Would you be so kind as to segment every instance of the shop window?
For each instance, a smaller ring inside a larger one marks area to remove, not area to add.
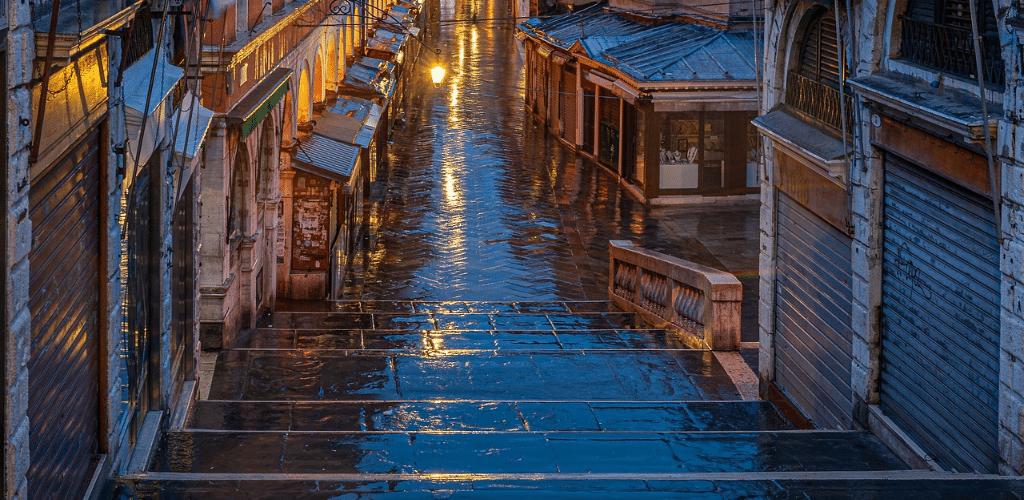
[[[654,158],[646,159],[646,166],[659,168],[659,189],[664,190],[698,190],[702,192],[728,191],[743,192],[752,187],[756,187],[756,168],[759,151],[759,135],[749,122],[756,116],[753,112],[695,112],[658,113],[656,123],[660,123],[660,147],[656,163]],[[638,164],[644,161],[638,153]],[[656,129],[647,133],[658,133]]]
[[[599,107],[600,118],[599,128],[598,160],[607,165],[617,169],[619,156],[620,116],[620,100],[616,97],[602,95]]]

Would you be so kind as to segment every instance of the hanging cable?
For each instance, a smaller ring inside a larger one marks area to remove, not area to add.
[[[205,28],[205,13],[197,4],[193,23],[186,44],[186,58],[184,63],[184,67],[186,82],[192,69],[191,67],[193,52],[193,48],[198,37],[198,33],[203,33]],[[185,147],[187,152],[191,139],[191,130],[196,109],[199,102],[198,90],[191,92],[189,114],[185,130]],[[172,155],[170,167],[184,170],[185,158],[183,153],[180,163],[176,165],[177,155]],[[171,144],[176,144],[181,122],[180,118],[175,123]],[[179,111],[179,118],[181,114],[181,106],[184,102],[185,96],[183,92],[182,98],[176,106]],[[196,63],[196,70],[200,66]]]
[[[162,49],[165,27],[169,9],[165,8],[161,17],[159,33],[155,40],[154,47],[154,55],[147,95],[142,113],[142,120],[140,128],[139,136],[133,163],[132,174],[128,179],[134,180],[138,172],[142,147],[145,140],[145,133],[148,121],[150,107],[156,75],[156,71],[159,63]],[[136,206],[138,194],[138,189],[134,189],[130,191],[129,200],[129,209]],[[122,228],[122,238],[127,237],[125,228]]]
[[[847,147],[849,143],[849,136],[845,92],[847,75],[847,65],[846,48],[842,34],[841,26],[838,21],[839,11],[839,0],[834,0],[833,5],[837,21],[835,25],[839,56],[839,90],[838,88],[843,150],[843,160],[846,177],[845,181],[848,197],[852,191],[852,181],[850,167],[851,164]]]
[[[1003,234],[1001,230],[1001,193],[995,171],[994,157],[992,151],[991,137],[988,117],[986,93],[984,79],[982,52],[980,47],[981,41],[977,24],[978,18],[976,4],[976,0],[969,0],[974,51],[975,55],[977,77],[981,102],[986,157],[988,162],[988,170],[991,187],[997,237],[1001,247],[1003,242]]]

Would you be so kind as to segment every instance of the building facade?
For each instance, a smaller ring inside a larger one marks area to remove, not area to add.
[[[184,78],[186,68],[196,65],[188,34],[199,28],[195,18],[182,14],[186,7],[115,1],[88,3],[5,4],[5,37],[5,94],[11,104],[5,122],[5,150],[10,159],[5,180],[6,225],[4,365],[8,367],[5,387],[5,498],[96,498],[109,477],[130,471],[150,449],[160,427],[182,419],[194,390],[197,325],[191,314],[196,304],[196,252],[200,151],[212,115],[197,102],[198,89]]]
[[[1022,234],[1018,220],[1022,192],[1018,118],[1020,114],[1017,10],[983,1],[911,0],[907,2],[856,3],[778,2],[766,14],[765,91],[763,114],[755,122],[765,138],[765,168],[762,173],[761,378],[764,395],[789,400],[820,428],[870,428],[913,465],[965,472],[1020,474],[1024,468],[1021,367],[1022,317],[1020,291]]]
[[[236,3],[56,0],[44,3],[5,2],[0,16],[3,91],[9,104],[1,136],[9,162],[1,193],[6,211],[3,324],[5,471],[0,486],[6,499],[102,498],[113,477],[144,471],[162,429],[181,427],[197,389],[198,349],[223,347],[274,303],[282,244],[282,200],[293,194],[288,179],[296,137],[313,128],[313,117],[335,99],[347,65],[362,53],[376,11],[386,12],[386,2],[349,3],[309,2]]]
[[[749,122],[756,116],[758,104],[755,36],[749,26],[730,27],[726,17],[712,22],[677,13],[653,16],[600,4],[551,18],[534,18],[519,26],[526,53],[526,104],[537,120],[572,149],[610,170],[638,197],[650,203],[670,202],[675,197],[757,193],[759,185],[755,174],[759,149],[758,135]]]

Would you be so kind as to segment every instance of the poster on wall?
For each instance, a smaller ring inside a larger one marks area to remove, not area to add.
[[[284,221],[285,213],[285,203],[278,203],[278,223],[275,229],[275,241],[277,264],[284,264],[286,253],[286,235],[285,224],[279,221]]]
[[[330,254],[329,241],[329,228],[331,201],[330,180],[300,172],[295,175],[293,193],[292,256],[291,271],[324,272],[328,271]]]

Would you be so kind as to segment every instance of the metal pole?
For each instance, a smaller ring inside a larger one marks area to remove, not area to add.
[[[990,183],[991,187],[997,237],[1001,247],[1003,240],[1003,235],[1001,229],[1001,194],[995,174],[994,156],[993,157],[985,91],[982,56],[980,45],[981,38],[978,31],[977,20],[976,0],[969,0],[973,41],[976,63],[976,70],[982,109],[984,139],[985,143],[985,151],[987,158]]]
[[[46,52],[40,89],[40,99],[35,130],[32,140],[32,146],[30,151],[29,162],[34,164],[37,159],[43,128],[43,121],[45,114],[48,92],[48,86],[50,77],[55,41],[55,33],[57,29],[61,0],[53,0]]]

